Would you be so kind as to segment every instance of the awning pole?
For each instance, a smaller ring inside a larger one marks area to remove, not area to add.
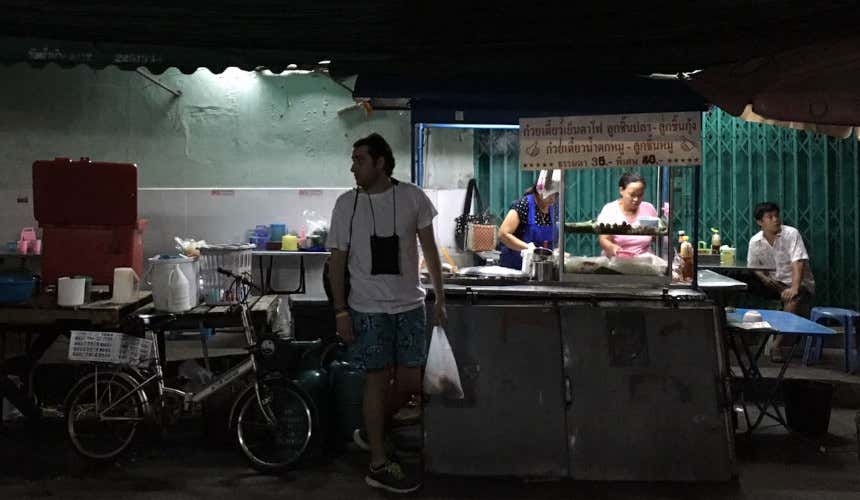
[[[172,94],[176,97],[180,97],[182,94],[182,90],[174,90],[168,87],[161,82],[150,75],[144,72],[139,68],[135,70],[136,73]]]

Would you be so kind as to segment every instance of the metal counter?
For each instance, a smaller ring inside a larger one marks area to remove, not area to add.
[[[728,411],[722,345],[718,338],[717,307],[700,292],[688,289],[645,290],[517,284],[508,286],[445,285],[449,322],[447,331],[458,365],[466,399],[456,402],[433,396],[425,409],[425,451],[427,470],[444,474],[560,477],[593,480],[670,481],[725,481],[734,475],[733,437]]]

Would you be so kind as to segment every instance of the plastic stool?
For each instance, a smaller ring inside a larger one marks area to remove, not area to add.
[[[856,341],[855,326],[860,315],[857,311],[832,307],[816,307],[811,310],[810,320],[821,323],[827,320],[834,321],[840,324],[844,329],[844,348],[845,352],[844,365],[844,371],[854,373],[857,359],[854,352],[857,347]],[[808,336],[805,341],[805,345],[803,357],[803,364],[808,365],[810,361],[820,361],[823,340],[819,337],[815,338]]]

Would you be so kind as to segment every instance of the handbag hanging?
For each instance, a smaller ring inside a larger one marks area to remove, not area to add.
[[[462,214],[455,218],[455,242],[456,246],[459,251],[464,251],[468,250],[468,224],[473,224],[486,225],[491,224],[491,219],[483,208],[475,179],[471,178],[468,183]],[[471,214],[473,195],[475,200],[475,213]]]

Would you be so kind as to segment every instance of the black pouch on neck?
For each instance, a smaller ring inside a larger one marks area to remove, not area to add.
[[[400,274],[399,263],[399,237],[396,233],[391,236],[381,237],[374,234],[370,238],[372,258],[372,264],[371,275],[389,274],[396,275]]]
[[[370,206],[373,219],[373,234],[370,238],[371,252],[371,275],[400,275],[399,260],[399,237],[396,230],[396,187],[399,182],[392,178],[393,222],[394,220],[392,236],[381,237],[376,234],[375,219],[372,203],[368,194],[368,199]]]

